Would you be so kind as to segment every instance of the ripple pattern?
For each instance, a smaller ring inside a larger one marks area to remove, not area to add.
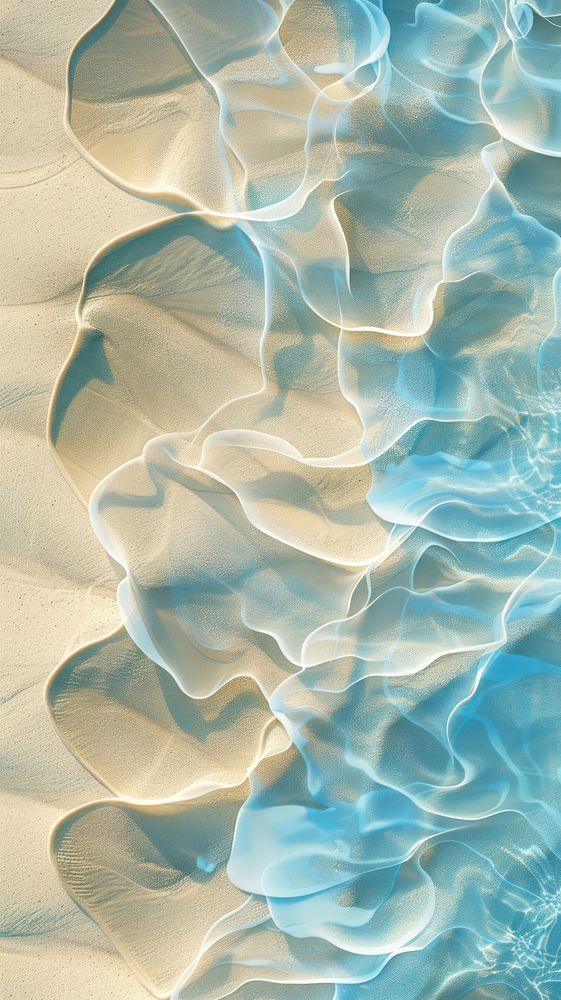
[[[69,61],[66,124],[74,144],[93,167],[136,196],[168,206],[168,217],[101,248],[88,267],[77,309],[78,333],[51,400],[48,432],[54,455],[75,491],[88,503],[93,529],[115,568],[122,628],[73,652],[50,676],[46,701],[62,739],[114,796],[73,810],[52,830],[51,857],[68,891],[101,926],[151,993],[176,1000],[512,1000],[556,1000],[561,994],[561,375],[561,3],[553,0],[118,0],[76,43]]]

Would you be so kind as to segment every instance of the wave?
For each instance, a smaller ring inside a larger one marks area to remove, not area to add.
[[[100,249],[86,271],[77,310],[78,334],[52,394],[48,431],[52,451],[74,491],[89,505],[92,527],[114,568],[122,628],[75,651],[51,675],[46,694],[49,713],[67,746],[115,797],[79,807],[58,822],[51,835],[51,858],[68,892],[105,932],[154,996],[203,1000],[503,998],[555,999],[561,987],[561,803],[556,731],[561,710],[560,361],[561,6],[554,1],[356,0],[118,0],[76,43],[69,60],[65,121],[73,144],[94,167],[133,195],[165,205],[171,214]]]

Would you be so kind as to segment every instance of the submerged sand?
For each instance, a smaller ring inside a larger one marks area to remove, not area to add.
[[[454,0],[418,4],[415,24],[404,20],[405,3],[255,0],[117,0],[107,12],[84,1],[67,9],[20,3],[1,15],[4,134],[0,179],[5,222],[1,273],[3,502],[4,814],[2,996],[154,997],[182,1000],[453,996],[513,992],[544,996],[561,980],[557,755],[561,550],[559,539],[560,264],[558,90],[533,73],[549,44],[523,3],[515,32],[492,3],[461,18]],[[68,68],[67,136],[62,126],[66,56],[75,42]]]

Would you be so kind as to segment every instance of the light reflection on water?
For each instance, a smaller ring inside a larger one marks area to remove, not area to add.
[[[121,0],[77,42],[69,64],[67,124],[76,145],[97,169],[138,196],[167,204],[172,216],[103,248],[88,268],[78,309],[79,334],[54,392],[48,429],[54,452],[75,489],[89,501],[93,528],[116,568],[123,631],[70,656],[51,677],[47,703],[66,743],[120,799],[74,811],[55,827],[51,849],[61,877],[80,905],[98,921],[149,988],[176,999],[320,997],[328,1000],[522,997],[555,1000],[561,989],[561,807],[559,762],[561,598],[560,296],[561,252],[561,6],[553,0],[531,2],[312,0]],[[119,732],[119,764],[108,751]]]

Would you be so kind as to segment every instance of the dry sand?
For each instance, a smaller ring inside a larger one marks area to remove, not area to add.
[[[100,246],[123,231],[158,218],[158,208],[128,196],[100,176],[76,153],[63,129],[65,67],[69,50],[80,33],[105,9],[103,1],[77,0],[73,3],[6,0],[0,12],[1,133],[0,172],[2,234],[0,280],[2,356],[1,397],[2,503],[2,562],[0,606],[2,641],[2,817],[2,856],[0,994],[8,1000],[73,997],[91,1000],[139,1000],[147,995],[98,928],[70,900],[58,882],[48,860],[47,839],[52,823],[67,809],[108,794],[66,750],[47,716],[42,692],[49,673],[64,653],[116,624],[113,578],[106,559],[92,535],[86,512],[61,475],[47,447],[45,432],[47,409],[53,384],[75,337],[75,307],[85,266]]]

